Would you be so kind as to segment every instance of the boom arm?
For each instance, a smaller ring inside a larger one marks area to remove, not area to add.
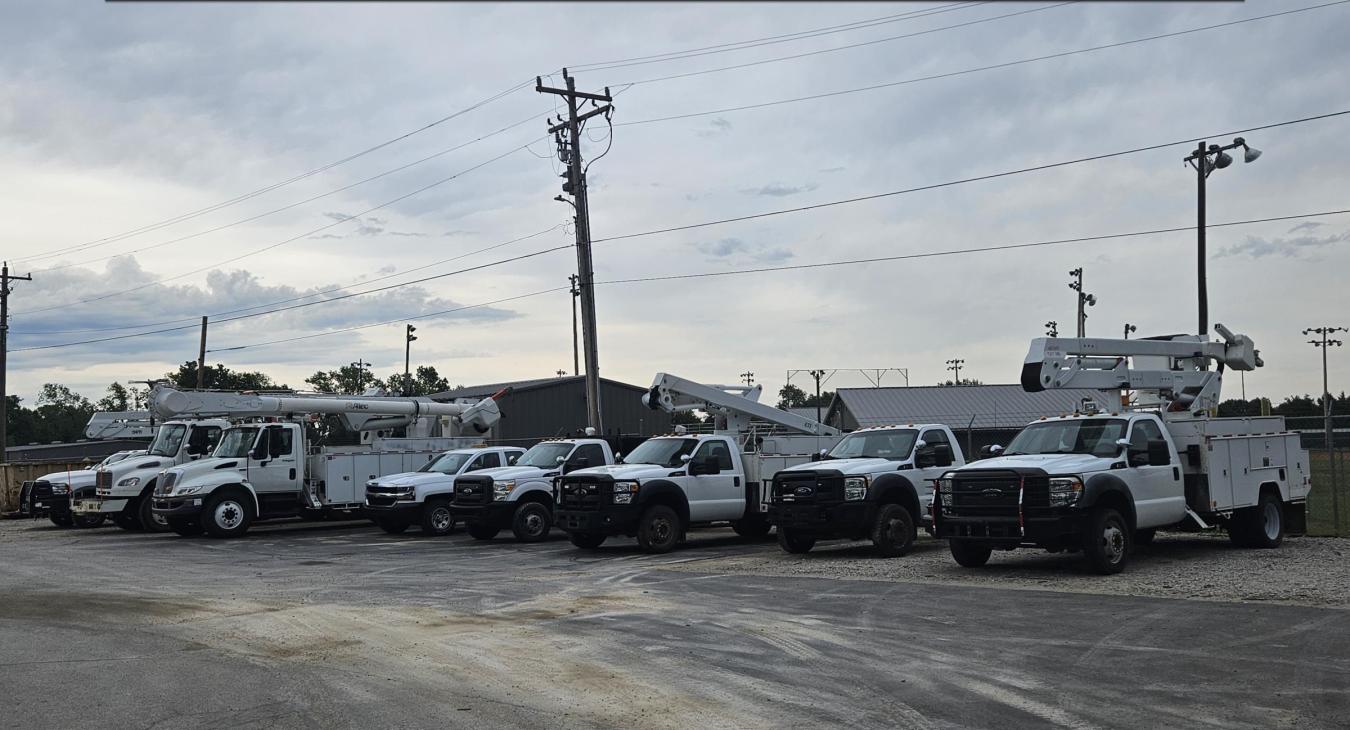
[[[449,416],[481,433],[488,431],[500,418],[500,411],[496,400],[510,391],[503,390],[474,404],[440,403],[424,398],[405,398],[349,397],[318,395],[267,396],[250,394],[200,391],[182,391],[159,385],[151,392],[150,401],[153,412],[162,418],[220,416],[234,418],[262,416],[286,416],[296,414],[337,414],[346,416],[357,430],[361,430],[362,416],[404,416],[414,419],[425,416]],[[380,428],[388,427],[388,419],[380,419]]]
[[[1027,392],[1037,392],[1052,388],[1089,388],[1108,391],[1133,390],[1156,393],[1163,410],[1171,412],[1202,412],[1218,407],[1223,368],[1248,371],[1264,365],[1250,338],[1232,332],[1219,323],[1215,328],[1225,338],[1222,342],[1191,335],[1179,335],[1166,338],[1126,340],[1085,338],[1038,338],[1033,340],[1023,365],[1022,384]],[[1210,360],[1218,364],[1218,369],[1208,370]]]
[[[100,412],[93,413],[84,431],[86,437],[92,439],[109,439],[148,438],[154,435],[149,412],[139,411]]]
[[[821,423],[757,402],[762,387],[707,385],[664,373],[658,373],[648,393],[642,396],[643,404],[654,410],[662,410],[670,413],[699,409],[725,417],[727,422],[727,430],[741,432],[748,431],[751,418],[758,418],[808,435],[837,436],[839,431]]]

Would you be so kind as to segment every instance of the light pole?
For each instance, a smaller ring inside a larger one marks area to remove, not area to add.
[[[739,375],[743,381],[744,380],[745,384],[748,386],[752,385],[754,380],[754,373],[750,371],[747,371]]]
[[[1137,326],[1127,323],[1124,326],[1124,339],[1128,339],[1131,333],[1137,331]]]
[[[954,371],[954,385],[961,385],[960,370],[964,364],[964,359],[954,359],[946,361],[948,367],[946,369]]]
[[[352,367],[356,368],[357,372],[357,394],[363,392],[365,376],[365,368],[369,367],[373,364],[361,360],[350,363]]]
[[[1051,321],[1045,322],[1046,332],[1046,336],[1052,338],[1057,338],[1058,334],[1057,327],[1057,321]]]
[[[1079,267],[1069,272],[1070,276],[1076,278],[1067,285],[1077,292],[1077,338],[1085,338],[1086,307],[1095,306],[1096,300],[1095,295],[1084,293],[1083,288],[1083,269]]]
[[[404,390],[404,396],[412,396],[412,382],[410,374],[410,347],[412,342],[418,339],[413,333],[417,328],[412,325],[407,323],[405,334],[405,367]]]
[[[826,374],[823,369],[809,370],[809,374],[815,381],[815,392],[816,410],[817,414],[816,421],[820,422],[822,417],[821,406],[821,383]]]
[[[1203,141],[1199,142],[1195,150],[1182,161],[1191,165],[1197,171],[1197,277],[1198,299],[1198,334],[1208,339],[1208,317],[1206,256],[1206,179],[1216,169],[1222,169],[1232,165],[1232,158],[1226,151],[1240,147],[1244,150],[1244,163],[1251,163],[1261,155],[1261,151],[1247,145],[1243,138],[1238,137],[1229,145],[1208,145]]]
[[[1320,338],[1307,341],[1312,345],[1321,349],[1324,387],[1323,401],[1325,436],[1332,496],[1333,518],[1336,534],[1340,529],[1338,488],[1336,470],[1336,454],[1334,446],[1334,439],[1332,403],[1328,379],[1328,351],[1331,346],[1342,346],[1344,342],[1328,337],[1338,332],[1350,331],[1343,327],[1323,326],[1303,330],[1304,335],[1315,334]]]

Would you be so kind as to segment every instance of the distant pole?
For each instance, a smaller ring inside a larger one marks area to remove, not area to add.
[[[202,316],[201,321],[200,343],[199,348],[199,355],[197,363],[197,389],[201,390],[205,388],[205,362],[207,342],[208,316]]]
[[[1182,161],[1195,168],[1197,175],[1197,283],[1198,307],[1198,335],[1209,339],[1206,259],[1206,180],[1214,170],[1227,168],[1232,162],[1232,157],[1226,151],[1241,147],[1244,151],[1243,163],[1253,162],[1261,155],[1261,151],[1247,145],[1243,137],[1238,137],[1229,145],[1207,145],[1205,141],[1200,141],[1195,150]]]
[[[1124,339],[1128,339],[1131,333],[1137,331],[1137,326],[1127,323],[1124,326]]]
[[[1328,457],[1329,473],[1332,496],[1333,518],[1335,532],[1338,536],[1340,529],[1339,506],[1339,493],[1337,476],[1333,421],[1332,398],[1329,390],[1328,369],[1328,351],[1331,346],[1343,346],[1343,341],[1328,338],[1331,334],[1350,331],[1343,327],[1322,326],[1303,330],[1303,335],[1316,334],[1320,338],[1307,341],[1321,350],[1324,387],[1323,400],[1325,439]]]
[[[1077,338],[1085,338],[1086,312],[1086,307],[1094,306],[1096,302],[1096,296],[1083,292],[1083,268],[1079,267],[1069,272],[1070,276],[1076,278],[1067,285],[1077,292]]]
[[[960,371],[964,363],[964,359],[954,359],[946,361],[948,366],[946,369],[954,371],[954,385],[961,385]]]
[[[1046,331],[1046,336],[1052,338],[1057,338],[1058,333],[1057,328],[1057,321],[1049,321],[1045,323]]]
[[[15,280],[32,281],[31,275],[17,276],[10,275],[8,265],[6,261],[0,268],[0,463],[7,461],[5,450],[8,446],[7,421],[7,337],[9,324],[8,297],[12,290],[10,282]]]
[[[754,373],[750,371],[747,371],[739,375],[744,382],[748,386],[753,385],[754,377]]]
[[[822,420],[821,401],[821,385],[822,379],[825,375],[825,371],[819,369],[815,370],[810,370],[809,374],[815,381],[816,420],[818,422]]]
[[[413,333],[417,329],[412,325],[407,323],[405,333],[405,366],[404,389],[404,396],[412,396],[412,382],[410,372],[410,343],[418,339]]]

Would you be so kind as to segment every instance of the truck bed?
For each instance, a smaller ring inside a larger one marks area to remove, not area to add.
[[[1187,504],[1199,513],[1220,513],[1256,505],[1262,485],[1275,484],[1284,502],[1305,501],[1310,489],[1310,462],[1308,454],[1301,446],[1299,434],[1287,431],[1282,417],[1187,419],[1167,422],[1187,476]]]

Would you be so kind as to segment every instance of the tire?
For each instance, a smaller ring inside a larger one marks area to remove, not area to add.
[[[1151,528],[1145,529],[1138,529],[1134,531],[1133,538],[1133,543],[1134,547],[1144,546],[1152,544],[1156,536],[1156,529]]]
[[[1242,516],[1245,523],[1245,547],[1260,549],[1271,549],[1281,546],[1284,536],[1284,518],[1282,501],[1270,492],[1261,493],[1256,508],[1247,508]]]
[[[524,502],[516,509],[512,519],[512,532],[518,541],[527,543],[538,542],[547,538],[552,528],[552,514],[547,505],[537,502]]]
[[[500,531],[500,528],[481,522],[476,522],[467,524],[467,531],[474,539],[482,541],[489,541],[495,538]]]
[[[817,540],[816,536],[798,533],[779,527],[778,532],[778,544],[783,551],[793,554],[804,554],[811,551]]]
[[[732,528],[737,535],[745,538],[754,540],[765,539],[773,526],[761,515],[754,515],[732,523]]]
[[[124,510],[112,516],[112,520],[115,525],[120,528],[129,531],[141,531],[142,529],[139,520],[134,512]]]
[[[425,535],[442,536],[449,535],[454,531],[455,523],[455,518],[447,500],[439,499],[426,502],[422,511],[421,526],[422,531]]]
[[[169,518],[167,521],[169,529],[179,535],[185,537],[190,537],[200,535],[204,532],[200,519],[186,518],[179,517],[177,518]]]
[[[73,526],[74,522],[72,515],[69,513],[57,513],[53,512],[48,515],[49,520],[55,525],[61,527],[69,527]]]
[[[576,547],[584,549],[594,549],[599,547],[606,541],[607,536],[601,533],[579,532],[569,533],[569,541]]]
[[[1090,516],[1088,530],[1084,537],[1084,552],[1089,565],[1094,572],[1104,575],[1119,573],[1123,570],[1128,561],[1131,548],[1132,533],[1126,520],[1117,510],[1107,507],[1095,509]]]
[[[991,556],[992,550],[990,546],[967,540],[955,539],[949,539],[949,548],[954,560],[960,565],[967,568],[977,568],[985,565]]]
[[[374,521],[385,533],[392,534],[401,534],[407,530],[410,525],[407,521],[394,518],[379,518]]]
[[[234,490],[229,490],[222,493],[214,494],[205,500],[201,517],[201,521],[206,533],[213,537],[222,538],[231,538],[241,536],[246,533],[254,518],[252,502],[244,493]]]
[[[95,515],[77,515],[73,517],[73,523],[76,528],[85,529],[95,528],[103,525],[105,521],[105,514],[97,514]]]
[[[655,505],[645,511],[639,521],[637,536],[639,546],[642,551],[651,554],[668,553],[677,545],[683,532],[683,527],[678,516],[674,510],[664,505]]]
[[[153,500],[148,492],[140,497],[136,507],[137,517],[144,531],[155,533],[164,532],[170,530],[166,518],[154,514],[152,508]]]
[[[897,504],[885,504],[880,506],[871,533],[871,540],[877,553],[883,557],[900,557],[907,553],[913,546],[917,534],[913,517],[904,506]]]

